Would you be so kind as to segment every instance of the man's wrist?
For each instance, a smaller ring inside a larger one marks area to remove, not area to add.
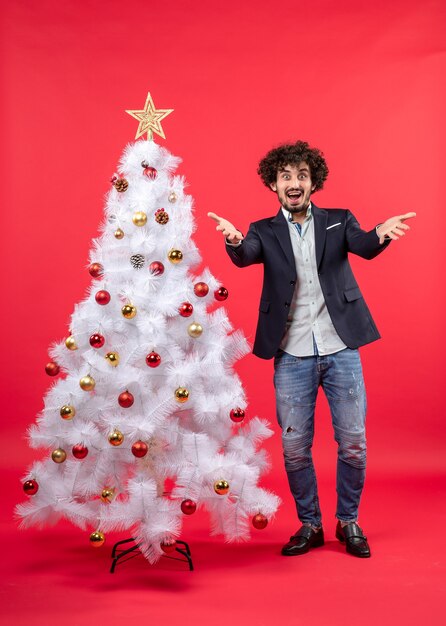
[[[244,236],[240,231],[236,231],[240,233],[241,237],[242,238],[235,242],[231,242],[228,238],[225,237],[225,241],[226,245],[233,247],[237,247],[240,246],[243,240]]]
[[[378,231],[379,227],[383,225],[381,224],[383,223],[379,224],[375,227],[376,236],[377,235],[379,239],[381,236]],[[384,240],[386,241],[391,239],[388,235],[384,235]]]
[[[225,240],[226,244],[227,245],[231,247],[237,247],[241,245],[242,241],[243,240],[239,240],[239,241],[234,243],[230,241],[226,238]]]

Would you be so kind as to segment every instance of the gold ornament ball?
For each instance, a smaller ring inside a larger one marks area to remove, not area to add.
[[[119,354],[115,352],[110,352],[105,355],[105,358],[111,366],[116,367],[118,366],[119,362]]]
[[[114,233],[114,237],[119,240],[121,240],[124,236],[124,231],[120,228],[118,228]]]
[[[72,351],[77,350],[78,347],[73,336],[69,336],[65,341],[65,344],[68,349]]]
[[[93,377],[89,375],[82,377],[79,382],[81,388],[85,391],[91,391],[95,386],[95,381]]]
[[[177,194],[173,191],[169,194],[168,199],[168,201],[171,203],[175,203],[177,199]]]
[[[71,405],[63,405],[60,409],[60,415],[63,419],[67,420],[71,420],[75,415],[76,413],[75,408]]]
[[[118,430],[116,429],[111,433],[109,434],[108,439],[110,444],[114,446],[119,446],[123,443],[124,439],[124,435]]]
[[[201,335],[203,331],[203,327],[199,323],[193,322],[188,327],[188,334],[193,338],[197,338]]]
[[[180,403],[186,403],[189,397],[189,391],[186,389],[188,388],[180,387],[175,390],[175,399]]]
[[[135,225],[139,227],[140,227],[144,226],[147,222],[147,214],[142,211],[138,211],[133,215],[132,220]]]
[[[222,479],[223,480],[216,481],[214,484],[214,491],[219,495],[224,495],[228,493],[229,489],[229,484],[226,480]]]
[[[108,504],[112,501],[115,493],[115,491],[113,488],[105,487],[102,491],[102,492],[100,497],[102,502]]]
[[[130,304],[127,304],[122,307],[121,311],[123,316],[127,319],[131,319],[135,317],[137,313],[137,311],[136,307]]]
[[[180,250],[176,249],[171,249],[168,253],[168,258],[171,263],[175,264],[179,264],[183,259],[183,254]]]
[[[94,547],[100,547],[104,544],[105,540],[105,536],[102,532],[98,531],[94,531],[96,532],[91,533],[89,540],[90,540],[90,544]]]
[[[58,448],[52,452],[51,457],[54,462],[59,464],[64,462],[66,459],[66,452],[62,449]]]

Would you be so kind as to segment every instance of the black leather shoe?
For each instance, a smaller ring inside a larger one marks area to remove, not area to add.
[[[324,545],[324,538],[323,529],[316,531],[310,526],[303,525],[290,539],[290,540],[282,549],[281,553],[285,556],[292,556],[307,553],[312,548]]]
[[[367,542],[367,537],[364,535],[362,530],[356,522],[349,523],[342,527],[341,522],[338,521],[336,529],[336,537],[341,543],[345,543],[347,552],[357,557],[364,558],[369,558],[371,555],[370,548]]]

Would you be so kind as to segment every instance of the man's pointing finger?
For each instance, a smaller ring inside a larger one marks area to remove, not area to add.
[[[218,222],[220,222],[222,218],[221,218],[216,214],[212,212],[208,212],[207,215],[209,217],[214,220]]]

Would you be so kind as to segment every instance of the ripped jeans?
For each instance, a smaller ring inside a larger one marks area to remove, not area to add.
[[[319,503],[316,477],[311,452],[314,433],[314,414],[318,387],[322,387],[329,403],[335,439],[338,445],[336,488],[337,492],[337,504],[336,517],[342,521],[357,521],[358,509],[365,478],[366,458],[365,420],[366,410],[366,397],[359,351],[347,348],[334,354],[323,356],[296,357],[280,350],[274,360],[274,381],[278,422],[282,429],[282,438],[285,466],[291,492],[295,500],[299,519],[304,524],[321,527],[321,513]]]

